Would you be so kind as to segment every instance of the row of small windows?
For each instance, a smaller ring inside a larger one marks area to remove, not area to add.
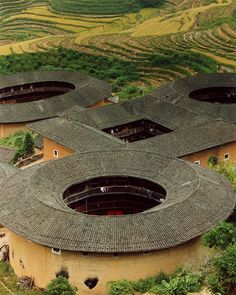
[[[59,151],[57,149],[53,149],[53,156],[56,158],[60,157],[59,156]],[[227,154],[224,154],[224,159],[225,161],[230,159],[230,157],[229,153],[225,153]],[[194,160],[194,164],[201,165],[201,161],[200,160],[196,160],[195,162]]]
[[[59,156],[59,151],[57,149],[53,149],[53,156],[56,158],[60,157]],[[225,153],[227,154],[224,154],[224,159],[225,161],[230,159],[230,157],[229,153]],[[196,160],[195,162],[194,160],[194,164],[196,164],[201,165],[201,161],[200,160]]]
[[[62,253],[61,249],[55,248],[51,248],[51,252],[54,254],[59,255],[63,254]],[[149,251],[144,251],[146,252],[141,253],[146,256],[147,255],[151,255],[151,252]],[[89,256],[91,255],[87,252],[82,252],[80,253],[84,256]],[[119,253],[113,253],[112,257],[113,256],[114,257],[118,257],[120,256]]]
[[[224,154],[224,160],[226,161],[230,159],[230,157],[229,153],[225,153],[227,154]],[[196,160],[195,162],[194,160],[194,164],[201,165],[201,161],[200,160]]]

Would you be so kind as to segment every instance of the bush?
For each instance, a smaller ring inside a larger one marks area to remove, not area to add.
[[[207,283],[210,290],[214,293],[218,292],[223,295],[235,295],[236,293],[236,244],[235,244],[228,247],[221,256],[214,258],[212,264],[212,272],[209,276],[207,280]]]
[[[209,156],[208,162],[207,160],[208,165],[214,166],[218,164],[219,164],[219,158],[216,156],[211,156],[210,158]]]
[[[212,274],[208,276],[207,280],[207,284],[212,293],[215,294],[217,293],[222,294],[224,293],[224,290],[219,281],[217,276],[214,274]]]
[[[224,176],[225,177],[231,182],[234,189],[236,189],[236,176],[235,167],[229,162],[220,162],[216,165],[211,167],[213,169]]]
[[[223,221],[225,222],[220,223],[219,225],[203,236],[202,240],[204,245],[206,245],[211,248],[212,247],[217,247],[223,249],[227,248],[230,244],[233,244],[236,240],[236,228],[233,224]]]
[[[149,277],[145,279],[141,279],[133,283],[133,284],[135,291],[137,291],[141,293],[145,293],[149,291],[150,289],[156,285],[156,279],[152,277]]]
[[[108,283],[108,289],[109,287],[108,295],[133,295],[135,291],[132,283],[126,280],[122,280],[118,281],[113,281]]]
[[[52,281],[46,288],[43,293],[45,295],[76,295],[76,288],[69,283],[69,282],[65,277],[59,276],[53,280]]]
[[[119,99],[122,100],[137,98],[143,96],[145,93],[145,89],[141,87],[133,85],[130,85],[123,87],[120,92],[118,92]]]
[[[162,272],[161,272],[157,275],[156,279],[156,283],[159,284],[161,284],[163,280],[167,282],[169,282],[170,278],[166,273]]]
[[[209,165],[212,169],[218,172],[228,179],[231,183],[234,190],[235,192],[236,190],[236,169],[234,165],[229,162],[220,162],[216,165]],[[227,220],[235,223],[236,221],[236,208],[235,206],[234,210],[231,215]]]
[[[172,275],[168,281],[162,280],[161,284],[154,286],[150,291],[150,292],[156,293],[160,295],[185,295],[189,292],[196,292],[200,290],[202,283],[202,279],[203,279],[200,273],[193,273],[183,270],[179,269],[174,275]]]

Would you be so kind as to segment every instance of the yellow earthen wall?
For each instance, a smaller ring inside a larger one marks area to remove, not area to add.
[[[22,131],[29,130],[26,128],[26,124],[28,123],[9,123],[7,124],[0,124],[0,137],[3,138],[1,137],[6,137],[10,135],[12,135],[17,131],[24,130]]]
[[[200,165],[204,167],[207,167],[207,162],[210,156],[217,156],[220,161],[224,161],[224,155],[228,153],[229,153],[229,161],[233,163],[236,163],[236,142],[232,142],[224,145],[212,148],[198,152],[182,157],[182,159],[189,161],[193,163],[196,161],[200,160]]]
[[[54,160],[60,158],[70,155],[74,153],[74,151],[59,144],[54,141],[44,137],[44,143],[43,141],[44,151],[44,160],[46,161],[50,160]],[[58,152],[58,157],[55,157],[54,154],[54,150],[57,150]]]
[[[97,108],[112,104],[113,103],[105,99],[103,100],[98,102],[88,107],[89,108]]]
[[[63,267],[67,269],[70,278],[70,282],[78,288],[78,294],[83,295],[93,294],[94,295],[103,295],[107,294],[107,282],[113,280],[126,279],[131,280],[135,280],[149,276],[155,276],[158,272],[163,271],[169,273],[174,272],[177,267],[186,264],[190,265],[199,263],[201,256],[200,238],[197,238],[180,246],[168,249],[147,253],[119,255],[117,258],[112,255],[92,255],[90,254],[86,256],[80,253],[66,251],[62,251],[60,255],[52,253],[50,248],[45,247],[26,240],[19,236],[10,232],[9,240],[10,248],[10,262],[16,274],[20,277],[25,275],[33,277],[37,286],[43,288],[54,278],[56,273]],[[89,278],[98,278],[99,282],[95,288],[91,290],[85,286],[84,281]]]

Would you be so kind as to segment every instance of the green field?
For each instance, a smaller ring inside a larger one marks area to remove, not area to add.
[[[91,0],[87,1],[61,0],[40,1],[36,0],[23,0],[11,1],[5,0],[0,3],[1,24],[0,29],[0,56],[22,55],[21,59],[15,56],[13,59],[1,58],[0,72],[4,73],[21,71],[22,68],[33,69],[49,69],[60,68],[61,63],[56,65],[61,53],[49,51],[49,56],[54,55],[49,61],[42,57],[44,52],[60,47],[69,50],[80,53],[79,61],[69,65],[66,68],[85,72],[112,82],[115,86],[128,83],[142,87],[157,86],[175,79],[201,72],[235,72],[236,64],[236,0],[211,0],[185,1],[177,0],[169,1],[129,0],[118,1],[110,0]],[[120,69],[113,74],[109,68],[114,60],[121,67],[127,65],[132,69],[133,77],[128,76]],[[24,61],[31,52],[30,59],[34,59],[32,66],[24,66]],[[104,75],[96,66],[92,69],[91,62],[94,62],[108,73]],[[35,62],[37,51],[45,64]],[[16,59],[19,65],[13,64]],[[153,6],[148,8],[142,8],[149,5]],[[68,57],[68,50],[65,57]]]

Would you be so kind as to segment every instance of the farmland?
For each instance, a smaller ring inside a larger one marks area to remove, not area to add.
[[[113,58],[130,63],[137,71],[140,77],[139,84],[150,85],[159,85],[168,81],[198,72],[234,72],[236,65],[236,0],[220,0],[216,1],[206,0],[191,1],[173,0],[168,2],[162,1],[153,1],[153,7],[145,8],[142,1],[124,1],[116,6],[112,0],[100,1],[95,0],[85,1],[70,1],[70,6],[66,0],[58,1],[16,0],[18,1],[1,1],[0,10],[2,17],[0,31],[0,55],[4,56],[16,54],[43,52],[53,48],[61,47],[92,56],[103,56],[107,58]]]

